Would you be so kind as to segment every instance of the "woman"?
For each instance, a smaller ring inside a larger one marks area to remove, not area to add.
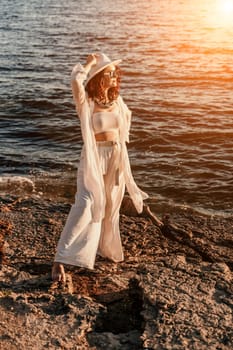
[[[143,199],[148,198],[147,194],[139,189],[133,179],[130,167],[126,145],[129,140],[129,133],[131,113],[119,95],[120,71],[118,65],[121,60],[111,61],[104,53],[96,53],[88,56],[85,65],[77,64],[73,69],[71,76],[71,82],[74,99],[81,126],[82,136],[84,144],[82,150],[77,179],[77,192],[75,198],[75,202],[72,206],[58,244],[52,272],[52,279],[65,283],[64,264],[74,265],[94,269],[96,253],[115,262],[124,260],[119,229],[119,212],[126,185],[128,191],[138,212],[143,210]]]

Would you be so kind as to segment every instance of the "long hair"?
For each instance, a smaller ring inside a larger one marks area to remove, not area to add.
[[[96,98],[100,100],[105,98],[104,89],[102,85],[103,77],[104,77],[103,70],[102,71],[95,75],[88,83],[86,87],[86,91],[88,92],[88,96],[93,99]],[[120,68],[117,66],[114,68],[116,69],[117,79],[117,83],[116,87],[113,87],[108,90],[108,95],[109,101],[112,101],[116,100],[119,95],[120,87],[121,76],[121,72]]]

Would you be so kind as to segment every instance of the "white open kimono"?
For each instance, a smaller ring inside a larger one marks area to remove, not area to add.
[[[104,182],[92,124],[92,118],[94,107],[94,101],[88,97],[83,84],[86,78],[86,74],[81,64],[77,64],[72,71],[71,80],[74,99],[76,106],[77,113],[80,119],[83,142],[84,142],[78,171],[77,182],[77,192],[75,198],[75,202],[72,206],[58,244],[54,261],[68,264],[85,267],[93,269],[97,253],[116,262],[124,260],[119,228],[119,212],[126,186],[136,208],[139,213],[143,210],[143,199],[148,198],[148,195],[139,189],[133,178],[130,166],[126,144],[129,140],[129,131],[131,119],[131,113],[119,95],[117,102],[120,113],[120,131],[119,129],[121,151],[118,181],[117,185],[114,179],[115,174],[112,174],[108,177],[109,183],[106,188]],[[105,206],[106,202],[106,196],[111,199],[112,207]]]

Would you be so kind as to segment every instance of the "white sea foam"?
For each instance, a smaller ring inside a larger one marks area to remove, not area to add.
[[[0,176],[0,192],[17,193],[17,194],[20,192],[34,192],[35,188],[35,184],[34,183],[30,178],[22,176],[11,176],[5,175],[7,176]]]

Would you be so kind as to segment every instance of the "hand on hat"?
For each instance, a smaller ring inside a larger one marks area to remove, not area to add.
[[[97,58],[98,54],[92,54],[88,55],[88,56],[86,60],[86,65],[89,65],[91,67],[95,65],[96,65],[97,61]]]
[[[97,58],[98,54],[92,54],[88,55],[88,56],[86,60],[86,63],[84,67],[85,70],[87,74],[88,74],[92,67],[96,65],[97,63]]]

